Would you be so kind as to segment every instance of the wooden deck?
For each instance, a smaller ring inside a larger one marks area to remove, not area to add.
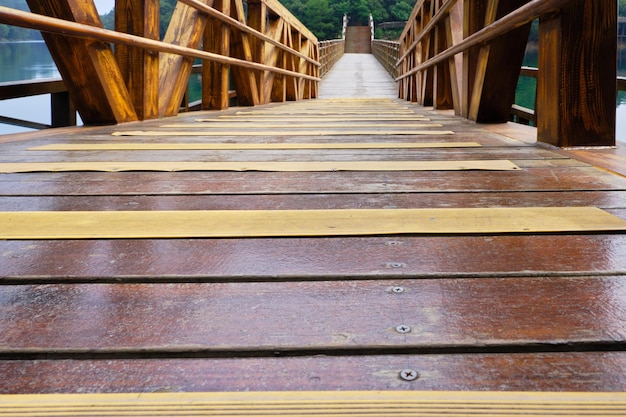
[[[386,390],[623,391],[626,387],[626,236],[620,231],[579,230],[574,224],[557,231],[511,231],[335,234],[332,229],[322,236],[287,236],[165,238],[128,236],[120,238],[10,238],[0,241],[0,393],[67,393]],[[499,131],[393,99],[326,99],[179,115],[173,118],[112,126],[56,130],[0,138],[2,164],[87,162],[110,163],[110,171],[46,172],[30,165],[26,172],[0,174],[0,211],[92,211],[335,210],[464,209],[596,207],[626,220],[626,178],[514,138],[529,136],[529,128],[510,125]],[[282,172],[253,170],[253,162],[297,163],[372,161],[495,161],[508,160],[521,169],[501,171],[434,168],[427,170],[338,170]],[[122,150],[30,150],[37,146],[57,144],[89,145],[122,143],[157,144],[331,144],[388,143],[391,148],[368,149]],[[175,172],[153,172],[141,165],[119,172],[118,162],[181,163]],[[242,162],[247,171],[192,169],[185,163]],[[112,132],[154,131],[156,136],[112,136]],[[431,143],[431,148],[399,148],[399,143]],[[451,142],[475,142],[481,147],[445,146]],[[406,130],[425,130],[423,134],[406,134]]]

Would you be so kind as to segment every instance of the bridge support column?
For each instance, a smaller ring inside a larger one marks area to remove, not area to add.
[[[615,0],[577,0],[571,2],[557,14],[544,17],[540,22],[539,57],[539,70],[537,92],[538,141],[558,147],[599,146],[614,146],[616,117],[615,108],[616,96],[617,8]]]
[[[158,81],[159,73],[159,57],[157,53],[153,53],[140,48],[133,48],[123,45],[115,45],[115,56],[132,99],[135,110],[140,120],[153,119],[158,117],[159,85]],[[117,31],[140,36],[150,39],[159,40],[159,3],[147,0],[116,0],[115,7],[115,27]]]

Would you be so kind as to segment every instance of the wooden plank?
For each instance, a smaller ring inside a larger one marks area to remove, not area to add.
[[[153,119],[158,117],[159,73],[159,59],[158,55],[139,48],[132,48],[125,45],[115,45],[115,56],[131,96],[134,108],[140,120]],[[150,39],[159,40],[159,4],[151,1],[116,0],[115,15],[115,29],[120,32],[141,36]]]
[[[540,21],[539,67],[544,69],[538,73],[537,89],[538,141],[559,147],[594,146],[615,146],[615,113],[616,87],[615,89],[617,39],[615,35],[617,24],[617,10],[612,0],[581,0],[574,2],[570,2],[560,13],[544,17]]]
[[[371,237],[216,239],[104,240],[0,241],[2,283],[101,282],[153,282],[296,281],[349,279],[353,280],[418,278],[517,277],[578,275],[603,276],[610,274],[626,275],[626,238],[623,234],[575,235],[464,236],[411,237],[407,236]],[[135,199],[128,203],[133,208]]]
[[[415,202],[418,198],[422,208],[469,208],[492,207],[528,207],[543,206],[548,207],[589,206],[599,207],[619,215],[620,211],[613,211],[626,207],[626,193],[614,191],[527,192],[522,199],[519,192],[500,192],[493,193],[488,192],[460,193],[431,193],[349,194],[345,195],[325,194],[239,195],[196,195],[182,194],[160,195],[103,195],[49,196],[45,195],[27,196],[4,196],[0,201],[0,211],[43,211],[55,209],[60,211],[115,210],[156,210],[270,210],[279,207],[286,210],[311,209],[344,209],[361,208],[382,209],[386,207],[403,208],[415,208]]]
[[[417,175],[413,172],[395,172],[392,180],[387,172],[371,172],[365,177],[362,172],[341,171],[312,173],[291,172],[288,176],[274,172],[178,172],[175,176],[164,172],[88,173],[83,173],[4,174],[0,183],[0,191],[4,196],[19,195],[112,195],[142,195],[147,193],[156,195],[185,194],[270,194],[369,193],[441,192],[442,188],[449,192],[543,191],[602,190],[626,190],[626,179],[591,168],[550,168],[526,168],[522,171],[499,172],[497,176],[485,171],[464,171],[462,176],[455,172],[433,171],[424,171]]]
[[[193,58],[164,53],[159,53],[159,117],[172,116],[178,114],[183,97],[186,91],[193,64]],[[164,38],[164,42],[170,43],[194,49],[198,48],[203,38],[204,30],[208,18],[193,8],[182,3],[177,3],[169,25]],[[213,0],[199,0],[208,5]]]
[[[574,393],[514,393],[492,392],[481,393],[457,392],[421,392],[417,393],[399,392],[306,392],[287,391],[268,393],[261,392],[249,393],[150,393],[139,396],[135,394],[70,394],[7,396],[0,400],[0,411],[15,412],[26,417],[59,412],[70,414],[79,413],[85,416],[97,416],[111,412],[132,416],[147,413],[172,416],[193,414],[199,416],[237,416],[243,414],[253,417],[287,414],[296,410],[299,416],[317,416],[321,413],[326,414],[386,416],[401,416],[426,413],[461,414],[469,412],[477,416],[515,416],[521,413],[529,415],[560,416],[564,413],[579,412],[591,416],[601,416],[622,414],[626,412],[626,395],[615,393],[580,394]]]
[[[138,120],[131,98],[109,44],[45,33],[43,36],[83,121],[88,124],[118,123]],[[28,0],[28,5],[33,12],[70,21],[103,27],[93,1],[77,0]]]
[[[626,318],[626,292],[622,276],[560,277],[539,276],[534,278],[483,278],[420,280],[344,281],[147,284],[86,284],[4,285],[0,302],[1,312],[12,319],[3,321],[0,356],[5,359],[25,359],[160,358],[168,355],[182,357],[261,357],[326,354],[335,355],[363,354],[368,351],[390,354],[496,353],[553,352],[594,350],[619,350],[626,339],[623,323]],[[294,318],[307,325],[294,327]]]
[[[147,393],[151,392],[256,391],[282,391],[285,386],[298,387],[304,390],[379,390],[409,390],[412,397],[417,398],[416,390],[576,391],[609,391],[622,392],[626,390],[626,381],[621,373],[615,371],[626,366],[626,355],[622,352],[586,352],[582,353],[521,353],[513,355],[494,354],[440,355],[373,355],[255,358],[183,359],[169,358],[147,359],[0,361],[0,372],[7,377],[0,379],[0,393],[119,392]],[[414,381],[403,381],[398,374],[408,368],[416,370],[420,377]],[[578,399],[583,398],[583,394],[577,394]]]

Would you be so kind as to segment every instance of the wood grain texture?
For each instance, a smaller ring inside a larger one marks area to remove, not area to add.
[[[0,362],[0,372],[8,377],[0,380],[0,393],[123,392],[221,392],[226,385],[233,391],[278,391],[288,387],[295,390],[465,390],[530,391],[606,391],[623,392],[626,388],[624,373],[626,359],[623,352],[566,353],[439,355],[398,355],[287,357],[261,358],[178,359],[172,358],[115,360],[17,360]],[[418,371],[420,378],[410,383],[401,379],[398,372],[408,368]]]
[[[70,93],[73,101],[84,122],[88,124],[110,124],[137,120],[137,115],[123,77],[115,59],[110,45],[102,42],[66,37],[54,34],[44,33],[43,36]],[[102,27],[101,21],[93,1],[69,0],[29,0],[28,4],[32,12],[71,21]]]
[[[0,303],[2,315],[13,319],[4,323],[0,343],[0,356],[7,359],[40,358],[129,358],[174,356],[189,357],[253,356],[343,354],[377,351],[391,353],[471,353],[580,350],[606,349],[626,342],[624,327],[626,290],[622,277],[599,277],[557,278],[539,277],[535,278],[512,278],[369,281],[333,281],[265,283],[126,284],[18,285],[4,286]],[[397,331],[398,326],[406,326],[407,332]],[[401,293],[393,293],[396,287],[404,288]]]
[[[95,392],[330,390],[519,390],[623,391],[625,387],[624,280],[626,273],[626,234],[604,231],[552,233],[355,236],[225,238],[14,240],[0,241],[0,374],[0,393]],[[509,172],[235,172],[86,172],[1,174],[0,208],[3,212],[86,211],[130,212],[141,218],[145,211],[260,210],[348,210],[508,208],[540,207],[554,214],[558,207],[596,207],[626,219],[626,179],[534,145],[516,129],[485,129],[443,113],[392,100],[340,100],[265,105],[252,112],[240,109],[179,116],[171,124],[190,126],[179,130],[197,130],[197,118],[241,125],[247,122],[266,135],[233,137],[137,136],[132,141],[156,147],[164,144],[278,146],[315,142],[320,144],[399,143],[408,144],[467,141],[483,145],[470,148],[376,149],[84,150],[28,150],[40,145],[129,143],[127,139],[111,137],[112,127],[56,131],[1,142],[5,162],[187,162],[245,162],[368,161],[431,162],[508,159],[523,169]],[[310,123],[325,117],[344,120],[347,131],[373,117],[380,124],[398,124],[398,117],[429,120],[455,132],[452,137],[383,135],[306,137],[270,135],[268,124]],[[141,122],[144,130],[165,130],[162,120]],[[408,382],[399,375],[405,368],[414,370],[419,378]]]
[[[615,79],[616,75],[616,57],[617,39],[614,34],[617,23],[617,11],[613,2],[609,0],[599,1],[588,0],[569,3],[560,13],[540,19],[539,67],[544,69],[538,73],[537,88],[538,140],[557,147],[586,146],[615,146],[615,118],[614,103],[616,99]]]

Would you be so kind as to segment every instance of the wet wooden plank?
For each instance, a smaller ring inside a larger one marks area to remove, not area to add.
[[[8,152],[3,155],[3,163],[16,162],[80,162],[84,161],[99,162],[163,161],[167,162],[180,161],[201,161],[206,162],[241,161],[276,162],[303,161],[433,161],[456,160],[484,160],[509,159],[530,161],[541,160],[560,160],[562,164],[577,166],[586,165],[548,151],[539,151],[532,148],[496,147],[482,147],[473,148],[435,148],[409,149],[405,148],[359,149],[309,149],[287,150],[178,150],[133,150],[61,151],[24,151]],[[322,143],[315,140],[300,143]]]
[[[96,282],[124,280],[166,282],[189,281],[258,281],[331,279],[344,277],[350,279],[396,279],[404,277],[442,278],[472,276],[520,276],[572,274],[623,274],[626,270],[626,235],[546,235],[540,236],[416,237],[361,238],[203,239],[163,240],[39,241],[0,241],[2,283],[35,281],[54,282],[90,281]]]
[[[532,353],[511,355],[493,354],[453,355],[401,355],[286,357],[262,358],[178,359],[172,358],[122,360],[62,360],[0,361],[0,371],[5,377],[0,380],[0,393],[121,392],[279,391],[287,387],[297,390],[436,390],[561,391],[626,391],[626,352],[585,352],[581,353]],[[416,370],[420,378],[411,382],[403,381],[399,376],[400,371],[408,368]]]
[[[554,207],[577,206],[592,206],[608,209],[626,208],[626,192],[618,191],[578,191],[542,192],[525,192],[522,197],[516,192],[433,193],[359,194],[342,195],[336,194],[308,194],[300,195],[278,194],[261,196],[248,194],[232,195],[140,195],[116,196],[110,195],[88,196],[3,196],[0,200],[0,211],[55,210],[67,211],[72,210],[230,210],[310,209],[385,208],[437,208],[492,207],[531,207],[535,206]]]
[[[626,342],[626,287],[622,276],[606,277],[454,279],[428,280],[291,282],[276,283],[150,284],[85,284],[29,286],[4,286],[0,300],[0,313],[12,321],[5,321],[0,339],[0,356],[11,358],[60,355],[64,358],[110,356],[116,357],[191,356],[272,356],[279,353],[333,354],[375,350],[393,352],[399,350],[418,353],[470,352],[547,350],[614,349]]]
[[[465,172],[461,175],[453,172],[372,172],[365,175],[360,172],[289,173],[255,172],[208,172],[146,173],[142,172],[126,173],[61,173],[3,174],[0,184],[0,194],[5,196],[28,195],[133,195],[204,194],[286,194],[291,193],[304,194],[349,193],[462,192],[537,191],[608,190],[626,190],[626,179],[591,167],[557,168],[526,168],[522,165],[523,170],[517,171],[492,173],[476,171]]]

